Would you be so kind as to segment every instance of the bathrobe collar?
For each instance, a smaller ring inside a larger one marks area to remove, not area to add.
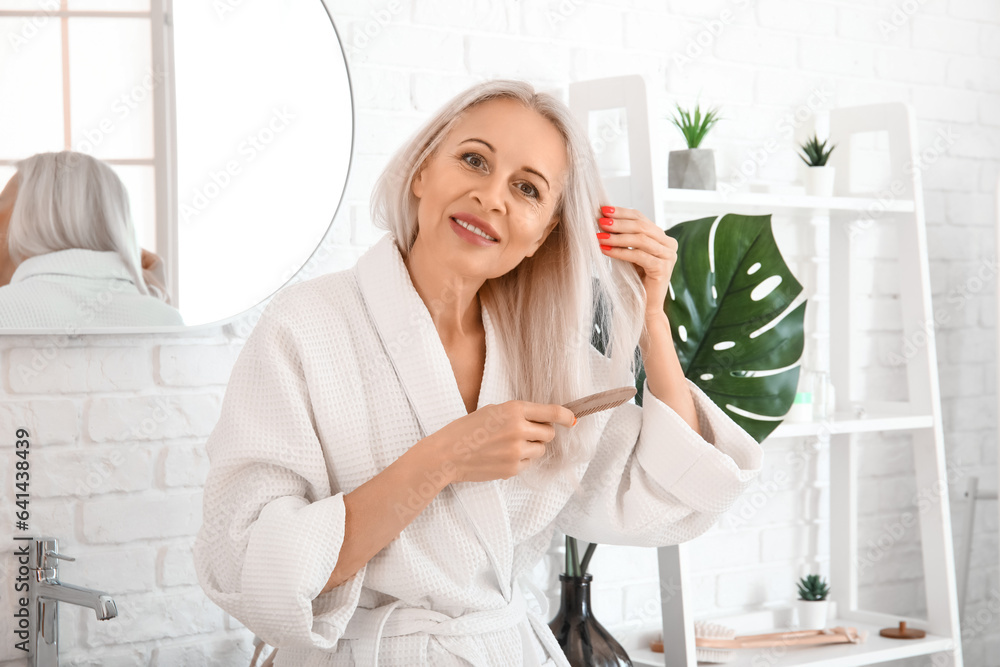
[[[15,284],[24,280],[38,276],[44,276],[48,279],[75,281],[82,277],[98,279],[119,279],[134,283],[132,276],[116,251],[100,251],[78,248],[71,248],[47,253],[26,258],[17,267],[11,277],[10,284]]]
[[[360,290],[378,333],[425,437],[467,414],[451,364],[428,309],[413,285],[394,237],[388,233],[358,259],[355,270]],[[485,482],[454,482],[441,493],[453,492],[476,532],[494,568],[502,594],[507,601],[511,600],[513,541],[510,522],[498,479]],[[509,380],[500,359],[496,335],[488,310],[481,308],[486,338],[486,355],[484,372],[477,408],[511,400]]]

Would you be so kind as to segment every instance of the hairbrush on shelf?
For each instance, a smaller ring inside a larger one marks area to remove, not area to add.
[[[616,407],[630,400],[638,392],[634,386],[626,386],[600,392],[571,401],[563,406],[571,410],[577,419],[584,416]]]
[[[720,664],[734,660],[736,656],[734,649],[749,648],[801,646],[846,643],[856,644],[865,642],[869,633],[865,630],[858,631],[855,627],[837,627],[819,630],[805,630],[737,636],[734,629],[719,624],[702,621],[695,621],[694,628],[697,661]],[[650,642],[650,649],[654,652],[663,652],[662,633],[657,639]]]

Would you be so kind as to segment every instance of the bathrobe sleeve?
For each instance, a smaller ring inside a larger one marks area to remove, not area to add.
[[[614,408],[600,436],[596,453],[586,469],[579,488],[556,518],[556,528],[567,535],[589,542],[635,546],[666,546],[690,540],[707,531],[734,503],[760,473],[763,455],[762,447],[720,408],[692,381],[685,379],[692,394],[703,438],[683,418],[651,392],[647,381],[643,387],[643,406],[630,402]],[[626,386],[627,382],[606,386]]]
[[[333,650],[358,603],[366,566],[350,579],[325,594],[320,594],[337,562],[345,531],[344,493],[331,488],[330,478],[315,427],[300,347],[296,339],[294,301],[288,297],[295,285],[276,294],[266,307],[234,365],[221,409],[221,417],[206,443],[210,466],[203,497],[203,524],[197,536],[193,552],[198,579],[209,598],[272,646]]]

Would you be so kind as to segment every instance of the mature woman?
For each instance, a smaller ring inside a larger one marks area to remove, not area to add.
[[[0,250],[0,328],[58,328],[69,334],[82,327],[184,325],[179,312],[167,303],[168,298],[156,274],[159,258],[139,247],[131,218],[128,194],[121,180],[108,165],[88,155],[70,151],[37,154],[17,163],[17,171],[0,193],[0,238],[5,238]]]
[[[375,188],[372,217],[388,232],[353,267],[289,286],[271,299],[235,364],[217,425],[207,443],[211,464],[204,495],[204,521],[193,551],[199,579],[208,596],[277,650],[275,665],[568,665],[549,628],[544,596],[537,596],[540,612],[527,605],[522,586],[535,590],[526,577],[558,531],[591,542],[660,547],[690,539],[710,528],[759,472],[763,453],[757,443],[682,375],[663,306],[677,245],[640,212],[607,203],[588,141],[562,102],[519,81],[496,80],[476,85],[453,99],[393,156]],[[643,406],[630,402],[577,420],[562,404],[596,391],[634,384],[636,344],[640,345],[647,375]],[[610,342],[606,358],[590,344],[595,313]]]

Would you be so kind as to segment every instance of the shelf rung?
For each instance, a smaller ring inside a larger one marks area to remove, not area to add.
[[[870,415],[860,419],[845,415],[828,422],[802,422],[790,423],[786,422],[779,425],[768,437],[773,438],[805,437],[826,432],[833,434],[858,433],[884,431],[910,430],[932,428],[934,424],[933,415],[895,415]]]

